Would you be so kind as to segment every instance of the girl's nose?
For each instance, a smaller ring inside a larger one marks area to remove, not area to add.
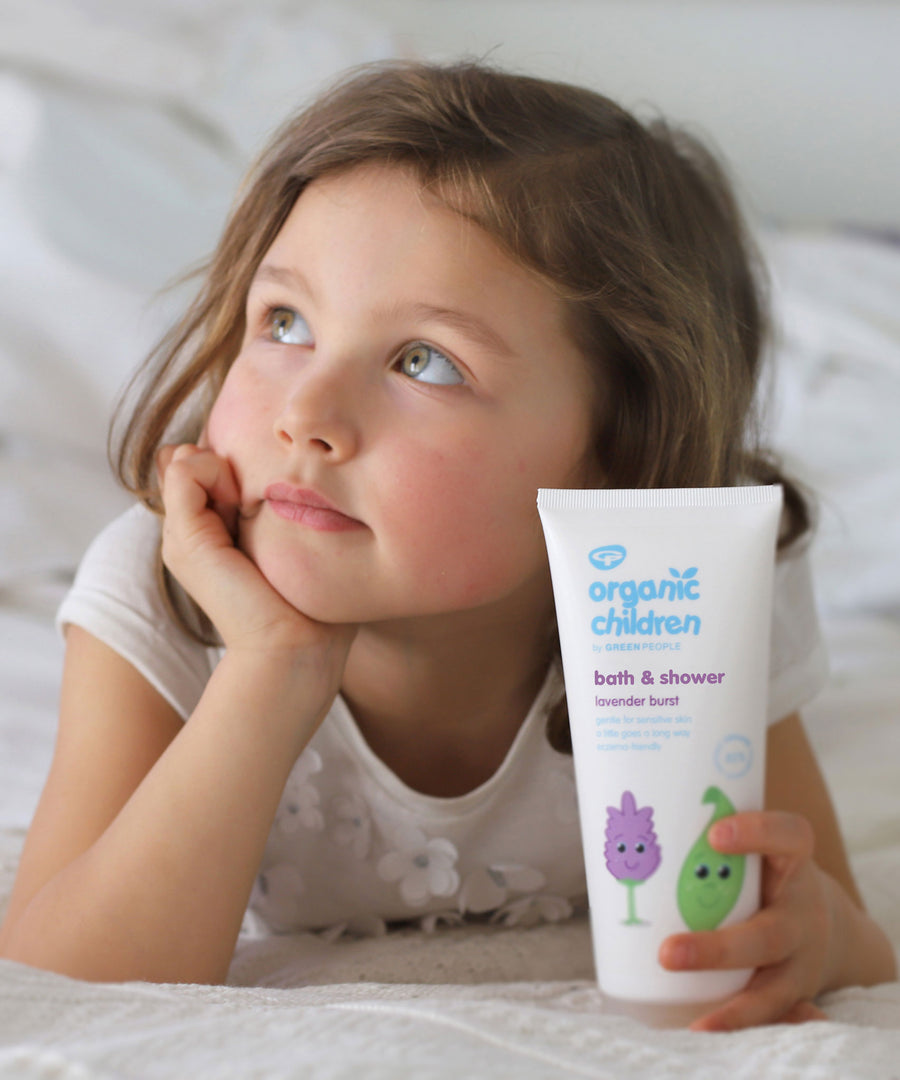
[[[302,386],[298,388],[286,399],[274,425],[276,438],[285,446],[299,450],[310,450],[327,457],[329,461],[336,464],[350,458],[358,451],[359,431],[346,397],[337,387],[334,380],[307,373]]]

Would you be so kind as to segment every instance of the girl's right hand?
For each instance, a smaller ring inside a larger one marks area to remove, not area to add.
[[[316,655],[316,666],[337,693],[355,627],[319,624],[294,608],[269,584],[254,563],[235,546],[240,491],[229,462],[211,450],[191,444],[163,447],[156,458],[164,507],[162,555],[166,567],[211,620],[229,651],[251,650],[272,655],[282,653]]]

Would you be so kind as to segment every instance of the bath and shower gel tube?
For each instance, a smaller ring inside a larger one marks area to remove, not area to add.
[[[661,941],[673,933],[713,929],[746,919],[759,907],[760,857],[718,854],[705,839],[712,822],[736,812],[763,808],[773,573],[783,490],[776,486],[642,490],[540,490],[537,501],[549,556],[562,652],[598,981],[603,993],[652,1023],[680,1022],[740,990],[752,971],[669,972],[658,963]]]

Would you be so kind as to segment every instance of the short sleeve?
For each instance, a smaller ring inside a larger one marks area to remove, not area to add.
[[[160,534],[159,519],[142,505],[135,505],[107,526],[94,540],[83,557],[73,585],[57,612],[56,623],[61,633],[71,624],[84,628],[131,663],[185,720],[191,715],[205,687],[213,667],[212,651],[189,635],[171,615],[160,592],[157,569]]]
[[[805,546],[796,551],[790,550],[778,559],[775,569],[768,720],[772,724],[800,709],[820,692],[828,678],[827,656],[816,608],[808,551]]]

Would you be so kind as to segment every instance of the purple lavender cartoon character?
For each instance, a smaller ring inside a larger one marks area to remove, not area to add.
[[[653,808],[649,806],[638,809],[632,792],[626,791],[622,793],[621,808],[607,807],[606,843],[604,851],[607,867],[611,874],[625,885],[628,891],[628,916],[622,925],[642,925],[644,921],[637,918],[634,891],[637,885],[647,880],[657,869],[661,861],[661,850],[654,831]]]

